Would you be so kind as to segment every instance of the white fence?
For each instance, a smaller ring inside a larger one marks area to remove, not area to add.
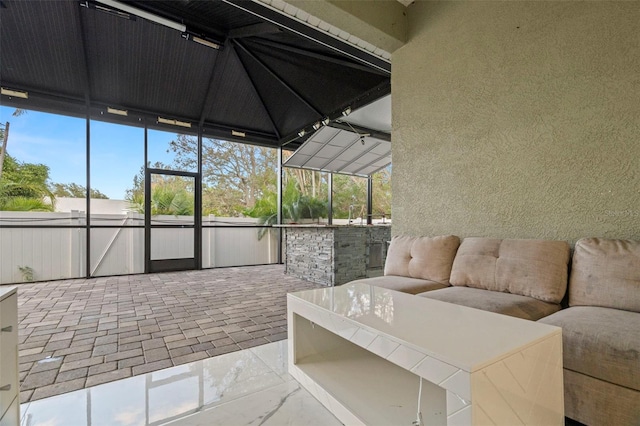
[[[72,211],[68,213],[0,212],[0,284],[25,282],[29,277],[36,281],[82,277],[86,275],[86,230],[82,228],[13,228],[4,225],[85,226],[86,218],[83,212]],[[253,218],[222,218],[210,216],[204,218],[204,225],[211,224],[215,227],[202,227],[202,266],[206,268],[276,263],[278,230],[271,229],[258,241],[258,228],[246,226],[258,224]],[[91,257],[89,271],[92,276],[118,275],[144,272],[144,228],[90,228]],[[165,229],[152,229],[152,259],[193,257],[193,230],[186,228],[169,228]],[[144,223],[142,214],[128,212],[121,214],[95,214],[91,216],[91,226],[107,225],[116,226],[140,225]],[[159,216],[154,218],[154,223],[186,224],[193,219],[189,217]]]

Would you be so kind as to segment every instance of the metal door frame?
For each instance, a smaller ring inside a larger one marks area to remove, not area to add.
[[[200,174],[196,173],[172,170],[152,168],[146,167],[144,188],[145,192],[144,208],[145,238],[145,273],[201,269],[201,247],[202,223],[201,200],[201,183]],[[194,225],[151,225],[151,175],[153,174],[186,177],[194,179]],[[193,228],[194,232],[194,258],[189,258],[169,259],[151,260],[151,228],[170,228]]]

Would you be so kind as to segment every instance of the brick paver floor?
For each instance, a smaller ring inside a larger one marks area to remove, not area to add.
[[[99,384],[280,340],[286,339],[286,292],[320,287],[284,274],[283,265],[269,265],[179,272],[67,280],[18,285],[19,335],[19,365],[22,403]]]

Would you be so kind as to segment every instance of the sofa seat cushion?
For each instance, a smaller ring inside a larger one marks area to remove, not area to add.
[[[465,238],[458,250],[452,267],[450,285],[463,286],[532,297],[546,302],[560,303],[566,292],[568,277],[568,265],[570,258],[570,247],[566,241],[518,239]]]
[[[568,308],[540,320],[539,322],[562,327],[564,368],[638,391],[640,391],[640,313],[600,307],[581,306]]]
[[[459,237],[451,235],[446,236],[424,237],[396,236],[392,238],[387,254],[384,271],[384,275],[402,276],[439,282],[444,285],[448,285],[453,261],[460,243]]]
[[[379,287],[411,294],[415,294],[445,288],[447,287],[439,282],[428,280],[390,275],[370,278],[352,281],[351,283],[361,283],[373,285]]]
[[[544,302],[534,298],[514,294],[463,287],[451,287],[443,289],[419,294],[420,296],[483,310],[502,314],[529,320],[537,320],[558,311],[561,308],[559,304]]]

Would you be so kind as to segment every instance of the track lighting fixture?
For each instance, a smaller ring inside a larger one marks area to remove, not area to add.
[[[24,91],[15,90],[2,87],[0,91],[1,94],[6,96],[20,98],[24,99],[28,99],[28,92]]]
[[[182,32],[186,32],[186,25],[172,21],[168,19],[158,16],[137,8],[121,2],[113,0],[96,0],[96,2],[107,6],[156,23]]]

